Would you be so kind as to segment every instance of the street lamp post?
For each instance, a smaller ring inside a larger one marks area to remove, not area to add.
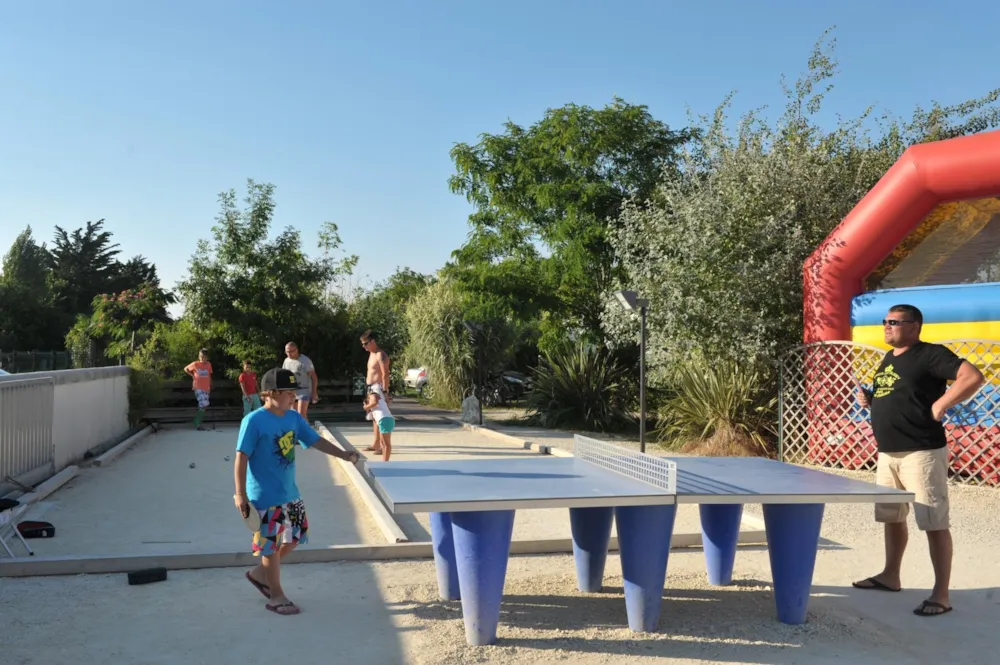
[[[645,367],[646,345],[646,316],[649,303],[647,299],[639,298],[635,291],[622,290],[615,292],[615,296],[626,311],[639,311],[641,324],[640,331],[640,356],[639,367],[640,375],[639,379],[640,417],[640,450],[645,454],[646,444],[646,390]]]

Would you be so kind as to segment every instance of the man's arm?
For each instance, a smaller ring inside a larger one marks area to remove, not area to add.
[[[383,386],[382,386],[387,399],[390,393],[390,359],[384,352],[380,352],[378,360]]]
[[[307,374],[311,377],[312,392],[312,396],[314,402],[318,399],[318,375],[312,367]]]
[[[985,378],[981,371],[966,359],[959,367],[954,383],[932,407],[932,414],[935,420],[941,420],[947,410],[973,396],[985,382]]]

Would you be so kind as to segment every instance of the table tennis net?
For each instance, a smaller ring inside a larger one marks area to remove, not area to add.
[[[677,466],[674,462],[606,442],[579,435],[574,435],[574,456],[579,459],[596,465],[632,479],[650,484],[672,493],[676,493]]]

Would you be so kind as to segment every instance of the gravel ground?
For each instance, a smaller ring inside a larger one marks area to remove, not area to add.
[[[290,596],[304,609],[299,617],[278,617],[263,610],[263,599],[243,580],[240,568],[173,572],[165,583],[129,588],[121,575],[0,580],[0,598],[6,611],[0,637],[0,663],[15,665],[105,665],[268,663],[291,658],[301,662],[451,665],[468,663],[531,664],[571,662],[575,665],[667,663],[673,665],[712,663],[791,665],[996,664],[996,626],[1000,624],[1000,569],[995,564],[1000,545],[1000,489],[954,486],[951,491],[955,557],[952,581],[953,613],[933,618],[915,617],[910,611],[927,595],[932,579],[926,541],[913,525],[903,573],[904,590],[896,594],[854,590],[849,582],[879,572],[883,561],[881,529],[873,520],[871,504],[827,506],[807,624],[787,627],[775,619],[769,558],[765,547],[742,547],[737,554],[735,584],[722,588],[707,585],[701,550],[675,550],[670,557],[659,633],[631,633],[627,626],[618,556],[609,555],[604,592],[586,595],[576,590],[572,556],[513,557],[509,563],[497,645],[475,648],[466,646],[460,603],[439,601],[432,561],[367,562],[286,566],[282,577]],[[872,473],[824,470],[870,481]],[[566,433],[549,433],[549,445],[567,441]],[[527,438],[541,442],[541,431]],[[746,510],[760,516],[759,505]]]
[[[618,557],[609,555],[605,591],[596,595],[576,592],[571,556],[513,557],[509,563],[498,644],[481,648],[466,647],[459,603],[438,601],[433,562],[413,561],[287,566],[282,575],[290,594],[304,609],[299,617],[277,617],[262,610],[263,601],[235,569],[171,572],[168,582],[140,587],[126,587],[123,575],[0,580],[6,617],[0,635],[0,663],[18,665],[197,663],[272,663],[293,653],[300,662],[325,662],[334,653],[351,663],[453,665],[461,663],[694,664],[701,663],[835,665],[995,663],[996,626],[1000,624],[1000,572],[994,564],[1000,545],[996,516],[1000,511],[1000,491],[959,486],[952,490],[956,554],[952,596],[955,612],[936,618],[917,618],[910,612],[926,595],[932,579],[925,540],[914,530],[904,567],[904,592],[893,594],[853,590],[849,582],[876,572],[883,562],[880,530],[872,521],[871,506],[830,506],[827,510],[807,624],[789,627],[775,621],[767,549],[747,546],[738,552],[735,584],[721,589],[706,584],[701,550],[675,550],[670,556],[660,633],[636,634],[627,629]],[[254,639],[247,636],[274,631],[275,638]]]

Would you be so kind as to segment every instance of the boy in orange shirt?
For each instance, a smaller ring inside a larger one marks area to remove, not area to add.
[[[243,413],[244,417],[253,411],[262,407],[262,404],[258,393],[256,373],[252,371],[251,363],[248,360],[243,362],[243,372],[239,375],[238,379],[243,395]]]
[[[208,354],[207,349],[200,349],[198,360],[189,364],[184,370],[192,379],[192,385],[199,409],[195,419],[195,425],[198,430],[204,430],[201,424],[210,401],[209,397],[211,390],[212,365],[208,360]]]

